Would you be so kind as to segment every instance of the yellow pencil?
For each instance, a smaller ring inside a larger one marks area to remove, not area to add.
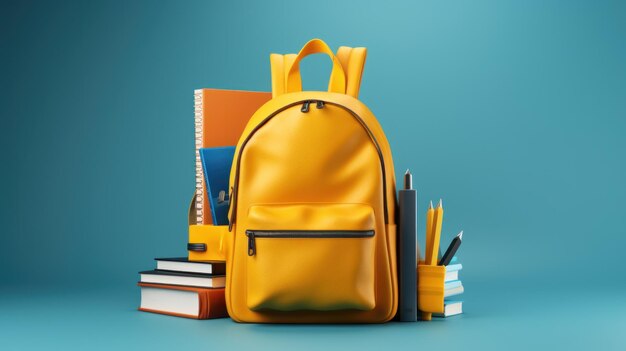
[[[441,198],[437,207],[434,212],[433,224],[432,245],[430,260],[425,263],[432,265],[438,265],[438,254],[440,242],[440,236],[442,227],[443,213],[444,213],[442,205],[442,201]]]
[[[431,200],[427,211],[426,218],[426,224],[425,247],[425,263],[428,264],[432,250],[431,251],[432,245],[432,240],[433,236],[432,227],[433,224],[434,210],[432,202]]]

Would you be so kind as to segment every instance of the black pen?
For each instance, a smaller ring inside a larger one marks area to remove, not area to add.
[[[443,265],[444,266],[448,265],[453,257],[460,246],[462,242],[462,238],[463,232],[462,230],[452,241],[446,251],[439,263],[439,265]]]

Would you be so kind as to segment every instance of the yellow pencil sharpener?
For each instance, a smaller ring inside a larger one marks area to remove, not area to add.
[[[188,259],[191,261],[226,261],[226,255],[227,237],[229,232],[227,225],[216,226],[212,225],[199,225],[195,224],[189,226],[189,238],[187,246],[188,254]]]
[[[418,309],[427,315],[427,320],[430,319],[430,313],[444,313],[444,286],[446,271],[446,267],[421,264],[418,264]]]

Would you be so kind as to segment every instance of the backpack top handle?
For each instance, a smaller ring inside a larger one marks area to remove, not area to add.
[[[286,93],[302,91],[301,77],[299,63],[303,58],[312,54],[323,53],[329,56],[333,63],[330,79],[328,87],[328,91],[338,93],[345,94],[346,88],[346,83],[345,74],[342,66],[339,60],[325,42],[319,39],[312,39],[304,45],[296,57],[289,70],[287,76]]]
[[[299,54],[270,54],[272,89],[272,94],[274,98],[287,92],[302,91],[301,78],[299,67],[299,61],[303,58],[311,54],[318,53],[325,53],[330,56],[333,61],[333,72],[329,84],[329,91],[334,92],[344,93],[358,99],[359,91],[367,53],[366,48],[362,47],[350,48],[352,47],[342,46],[338,49],[337,54],[333,57],[332,52],[326,44],[321,39],[313,39],[305,45]],[[337,81],[337,85],[333,85],[334,79],[333,74],[338,75],[335,70],[336,58],[339,62],[343,71],[345,89],[340,88],[341,83]],[[288,87],[288,81],[290,74],[292,78],[292,85]],[[298,64],[294,65],[294,64],[298,58]],[[294,71],[290,71],[293,67]]]

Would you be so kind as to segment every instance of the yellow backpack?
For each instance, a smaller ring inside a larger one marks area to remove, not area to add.
[[[357,99],[366,53],[365,48],[340,47],[336,56],[322,40],[315,39],[308,42],[297,55],[271,55],[273,98],[253,115],[238,143],[230,176],[231,198],[229,214],[230,230],[227,258],[226,297],[228,312],[233,319],[240,322],[283,323],[375,323],[388,321],[394,317],[397,309],[398,289],[396,270],[396,198],[394,169],[389,145],[381,127],[369,109]],[[316,53],[328,54],[333,63],[328,92],[302,91],[299,64],[303,57]]]

